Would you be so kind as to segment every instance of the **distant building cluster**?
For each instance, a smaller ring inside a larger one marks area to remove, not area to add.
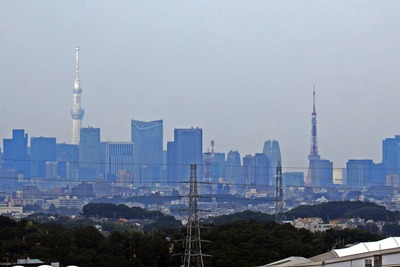
[[[228,189],[239,193],[248,188],[275,186],[275,165],[281,161],[279,143],[273,139],[265,142],[263,152],[242,157],[238,151],[231,151],[227,154],[219,152],[203,152],[203,129],[197,128],[174,129],[174,140],[167,142],[167,150],[163,150],[163,120],[144,122],[146,121],[131,120],[131,142],[121,142],[101,141],[100,128],[80,128],[80,141],[78,145],[73,144],[57,143],[55,137],[31,137],[22,129],[16,129],[12,131],[12,138],[3,140],[3,150],[1,154],[1,169],[0,190],[5,192],[14,190],[20,186],[30,182],[43,188],[47,188],[79,182],[93,183],[102,181],[125,187],[134,185],[151,187],[164,186],[175,186],[187,181],[190,174],[189,164],[196,164],[200,167],[197,174],[201,181],[206,181],[210,183],[221,183],[220,192]],[[289,177],[292,182],[300,187],[304,185],[302,173],[285,173],[285,177]]]
[[[248,199],[261,198],[271,202],[279,190],[276,187],[277,165],[283,165],[282,184],[286,209],[296,205],[309,202],[322,202],[332,200],[360,200],[364,199],[400,203],[400,195],[398,189],[400,170],[400,136],[384,139],[382,145],[383,157],[381,163],[375,163],[370,159],[349,159],[344,169],[334,169],[331,161],[321,158],[318,152],[317,135],[317,117],[315,101],[315,89],[313,93],[313,108],[311,119],[311,142],[308,167],[301,171],[288,168],[282,160],[279,142],[275,140],[266,140],[258,152],[244,155],[232,150],[226,153],[214,151],[214,140],[208,149],[204,152],[203,129],[196,127],[174,129],[173,140],[165,142],[163,136],[163,120],[145,121],[135,119],[131,120],[131,139],[122,141],[102,141],[100,128],[82,127],[84,112],[81,106],[81,87],[79,73],[79,48],[75,50],[76,68],[76,76],[73,90],[72,125],[72,138],[70,144],[57,143],[56,137],[29,137],[24,129],[13,129],[11,138],[3,140],[3,146],[0,152],[0,195],[13,193],[8,203],[19,205],[38,205],[45,208],[51,205],[58,207],[78,207],[84,204],[83,197],[104,197],[160,194],[178,195],[186,189],[190,174],[190,164],[198,164],[197,176],[201,184],[198,191],[202,194],[228,194]],[[31,187],[39,190],[32,197],[22,196],[17,192],[28,192]],[[257,209],[266,203],[249,203],[247,209]],[[47,198],[39,197],[41,190],[47,190]]]

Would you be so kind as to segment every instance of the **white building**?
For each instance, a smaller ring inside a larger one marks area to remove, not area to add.
[[[348,248],[338,249],[306,259],[301,257],[291,257],[258,267],[283,266],[288,266],[296,267],[300,266],[307,267],[309,266],[316,267],[389,267],[400,266],[400,237],[390,237],[388,238],[374,242],[366,242],[355,245]]]
[[[332,224],[325,224],[321,218],[316,217],[312,217],[310,218],[300,218],[296,219],[291,223],[295,228],[300,229],[306,229],[312,232],[324,232],[327,230],[332,228]]]

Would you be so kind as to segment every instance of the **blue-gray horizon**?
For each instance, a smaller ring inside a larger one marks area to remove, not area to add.
[[[80,74],[82,107],[86,111],[81,125],[101,128],[101,140],[130,141],[130,120],[164,120],[164,149],[167,141],[173,140],[173,128],[199,127],[203,129],[203,149],[207,150],[211,140],[215,140],[215,151],[227,153],[231,150],[238,150],[242,155],[262,152],[264,140],[279,140],[284,169],[307,169],[311,142],[312,92],[315,84],[319,154],[322,158],[331,160],[336,168],[343,168],[348,159],[373,159],[376,163],[382,160],[382,140],[400,133],[399,110],[397,106],[400,95],[399,21],[400,1],[259,1],[207,1],[95,1],[0,1],[0,42],[2,94],[0,139],[10,138],[12,129],[24,129],[30,136],[55,136],[59,143],[72,143],[72,122],[71,113],[75,75],[75,47],[80,46]]]

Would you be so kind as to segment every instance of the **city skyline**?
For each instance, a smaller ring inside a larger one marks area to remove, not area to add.
[[[80,78],[82,90],[82,105],[86,111],[82,126],[101,127],[101,141],[130,142],[130,120],[135,119],[147,121],[162,118],[164,122],[164,150],[168,141],[172,141],[174,128],[198,127],[203,129],[203,150],[206,151],[211,140],[215,140],[215,151],[227,153],[231,150],[238,150],[242,156],[262,152],[264,140],[278,140],[281,148],[283,168],[307,169],[310,146],[310,121],[312,109],[312,91],[315,84],[318,110],[318,141],[320,155],[333,162],[335,168],[344,168],[348,159],[372,159],[379,163],[382,158],[382,140],[400,133],[400,124],[396,119],[400,114],[396,104],[400,98],[398,73],[400,69],[400,60],[397,48],[400,41],[396,35],[400,22],[397,18],[400,4],[393,1],[358,1],[331,3],[327,1],[254,3],[250,4],[238,1],[215,3],[209,0],[203,3],[153,2],[100,2],[96,5],[87,2],[57,3],[46,1],[32,3],[0,2],[0,28],[4,37],[0,39],[0,51],[4,63],[0,67],[0,78],[4,83],[0,139],[10,138],[12,129],[23,129],[32,137],[57,137],[57,143],[71,143],[71,106],[75,72],[74,48],[80,46]]]

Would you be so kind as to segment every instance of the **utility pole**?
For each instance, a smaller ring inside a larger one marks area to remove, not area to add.
[[[198,202],[197,179],[197,164],[190,164],[190,181],[189,202],[189,206],[187,228],[187,233],[185,243],[185,247],[183,267],[189,267],[193,266],[198,267],[204,267],[203,256],[201,249],[200,225],[199,221]]]

